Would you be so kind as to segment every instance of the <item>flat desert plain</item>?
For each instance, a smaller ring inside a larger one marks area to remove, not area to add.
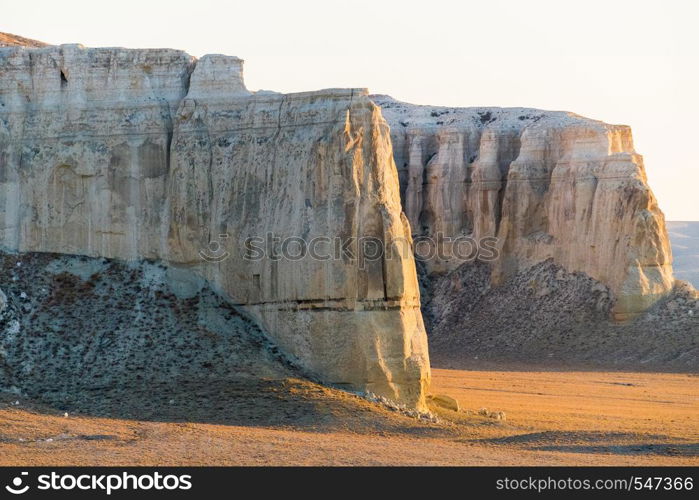
[[[158,396],[135,392],[132,398],[112,401],[86,411],[57,409],[5,393],[0,402],[0,465],[12,465],[438,465],[699,465],[699,377],[687,374],[543,371],[477,371],[434,369],[431,392],[450,395],[460,401],[460,412],[431,406],[439,420],[431,423],[407,416],[349,394],[295,379],[236,384],[234,388],[212,385],[194,390],[180,387],[160,388]],[[505,420],[482,415],[505,412]]]

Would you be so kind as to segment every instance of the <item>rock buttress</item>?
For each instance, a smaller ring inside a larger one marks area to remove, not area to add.
[[[188,274],[198,274],[248,313],[289,354],[328,383],[371,392],[420,408],[429,378],[429,362],[407,220],[401,214],[398,182],[388,129],[379,110],[362,90],[330,90],[288,95],[247,92],[242,79],[242,60],[224,56],[206,56],[199,61],[178,50],[87,49],[77,45],[38,49],[12,48],[0,49],[0,236],[5,249],[87,255],[131,260],[160,259],[176,270],[184,283]],[[250,255],[250,241],[273,241],[261,254]],[[306,244],[306,254],[299,259],[298,249]],[[214,241],[220,254],[209,255]]]

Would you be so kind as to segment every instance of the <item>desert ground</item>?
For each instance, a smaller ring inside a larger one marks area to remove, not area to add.
[[[434,369],[431,393],[450,395],[458,400],[462,409],[458,412],[431,405],[434,420],[415,418],[347,393],[297,379],[260,381],[253,379],[196,387],[178,386],[135,389],[129,400],[105,397],[103,404],[85,409],[49,406],[7,393],[0,398],[0,464],[9,465],[511,465],[699,465],[699,380],[696,375],[659,373],[475,370]],[[497,412],[504,412],[505,419],[493,418]]]

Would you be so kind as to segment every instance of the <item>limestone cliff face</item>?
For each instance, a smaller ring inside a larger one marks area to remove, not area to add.
[[[249,313],[286,352],[330,383],[373,392],[415,406],[422,406],[429,373],[426,337],[419,308],[419,296],[412,255],[402,243],[410,239],[410,229],[401,212],[398,182],[388,129],[380,111],[363,90],[329,90],[289,95],[247,92],[242,77],[242,60],[213,54],[198,61],[181,51],[167,50],[88,49],[75,45],[34,49],[0,48],[0,242],[7,250],[53,252],[125,259],[159,259],[169,264],[184,284],[203,278]],[[275,241],[322,238],[325,243],[340,241],[350,251],[321,260],[306,253],[302,258],[280,258],[271,250],[250,259],[247,238],[271,238]],[[360,240],[369,236],[393,252],[377,259],[363,259]],[[220,245],[211,256],[212,241]]]
[[[390,125],[396,163],[399,171],[404,208],[415,235],[439,235],[451,238],[468,235],[478,240],[485,237],[496,237],[500,256],[493,264],[495,282],[549,258],[569,271],[581,271],[610,287],[615,297],[614,316],[623,320],[644,310],[673,288],[672,259],[663,216],[647,183],[642,157],[635,152],[630,127],[601,123],[569,113],[520,108],[448,108],[405,104],[386,96],[373,96]],[[441,272],[454,269],[465,262],[446,250],[444,256],[425,262],[429,272]]]

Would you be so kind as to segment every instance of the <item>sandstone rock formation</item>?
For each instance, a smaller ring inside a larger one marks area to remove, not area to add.
[[[385,96],[372,96],[390,125],[396,164],[399,171],[404,208],[414,234],[448,238],[471,237],[476,241],[496,236],[499,258],[493,262],[493,282],[500,283],[518,272],[549,259],[571,272],[583,272],[610,288],[614,297],[613,317],[622,320],[632,318],[669,293],[674,285],[671,254],[663,216],[647,183],[642,157],[634,151],[630,127],[603,123],[569,113],[520,108],[453,108],[409,105]],[[425,261],[428,273],[439,273],[456,269],[465,261],[446,247],[443,257]]]
[[[607,333],[606,317],[627,321],[652,308],[643,325],[671,324],[677,342],[664,351],[662,362],[691,365],[696,292],[676,290],[663,216],[647,184],[641,157],[634,152],[630,128],[590,120],[573,114],[520,108],[449,108],[409,105],[359,89],[334,89],[286,95],[245,89],[240,58],[211,54],[198,60],[178,50],[87,49],[78,45],[47,46],[5,35],[0,48],[0,246],[8,252],[44,252],[165,263],[168,288],[180,297],[196,297],[212,288],[251,318],[296,363],[330,383],[422,408],[429,379],[429,362],[414,260],[410,251],[411,235],[434,237],[441,248],[437,256],[421,262],[427,278],[424,311],[433,329],[440,352],[485,352],[479,347],[525,352],[520,341],[543,335],[563,354],[562,338],[591,321]],[[497,241],[498,258],[485,265],[463,266],[473,257],[455,254],[463,239]],[[522,337],[509,342],[492,333],[495,324],[508,336],[513,323]],[[563,309],[578,323],[559,322]],[[377,258],[367,241],[385,250]],[[8,302],[6,318],[19,311]],[[521,315],[527,307],[543,314]],[[497,347],[481,341],[498,337]],[[468,328],[471,336],[453,337]]]
[[[36,49],[0,48],[0,244],[7,250],[19,252],[54,252],[130,260],[151,259],[167,263],[173,287],[197,291],[202,279],[247,312],[288,355],[329,383],[372,392],[413,406],[422,407],[429,373],[426,337],[423,327],[413,257],[403,243],[411,238],[407,220],[403,218],[388,128],[379,109],[361,89],[335,89],[289,95],[247,92],[242,79],[242,60],[213,54],[199,60],[175,50],[87,49],[76,44]],[[249,260],[246,239],[271,236],[275,239],[296,238],[348,242],[350,252],[331,258],[278,259],[273,251]],[[359,239],[370,237],[391,251],[390,258],[364,259]]]

